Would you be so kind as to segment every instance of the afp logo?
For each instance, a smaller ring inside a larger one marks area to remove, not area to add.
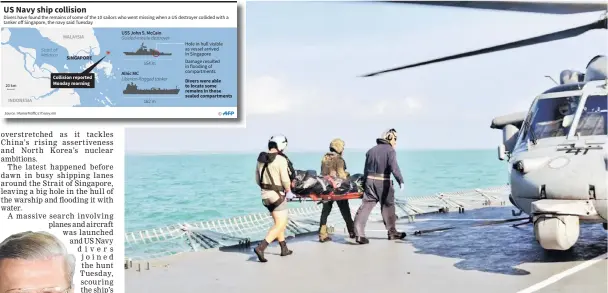
[[[226,111],[222,112],[218,112],[218,116],[232,116],[236,113],[233,111]]]

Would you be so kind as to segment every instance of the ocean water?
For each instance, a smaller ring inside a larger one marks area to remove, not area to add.
[[[146,229],[156,228],[178,223],[215,219],[266,211],[261,202],[258,188],[255,182],[255,165],[257,154],[204,154],[182,155],[126,155],[125,188],[126,230],[130,232]],[[437,151],[398,151],[398,160],[406,181],[404,193],[397,190],[396,197],[413,196],[423,196],[437,193],[504,185],[507,183],[507,168],[504,162],[498,161],[495,150],[441,150]],[[288,154],[296,169],[313,169],[319,171],[321,158],[324,152],[316,153],[292,153]],[[365,152],[348,152],[344,155],[350,174],[361,173],[365,157]],[[310,203],[290,203],[291,208]]]

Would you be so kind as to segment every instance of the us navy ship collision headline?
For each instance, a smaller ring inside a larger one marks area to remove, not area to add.
[[[57,13],[87,13],[87,9],[75,6],[66,6],[54,8],[47,6],[43,6],[38,8],[34,8],[16,7],[9,6],[4,8],[4,13],[26,13],[33,14],[35,13],[40,14],[44,13],[48,14]]]

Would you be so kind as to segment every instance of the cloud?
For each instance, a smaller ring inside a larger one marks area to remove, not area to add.
[[[376,117],[380,115],[385,116],[403,117],[404,116],[412,117],[421,115],[423,110],[423,105],[419,98],[412,97],[406,97],[406,98],[395,100],[383,99],[385,100],[376,101],[371,109],[364,106],[359,109],[359,113],[363,114],[364,118]]]
[[[408,111],[412,111],[410,112],[415,113],[417,111],[422,109],[422,103],[417,98],[411,97],[406,97],[403,101],[405,108]]]
[[[328,114],[323,110],[332,109],[325,106],[329,104],[337,104],[337,101],[319,92],[320,88],[306,87],[300,87],[290,83],[285,79],[280,78],[268,75],[257,77],[249,77],[247,83],[247,115],[265,115],[288,114],[295,114],[304,113],[308,115]]]
[[[360,99],[347,93],[330,94],[329,89],[325,89],[320,86],[314,86],[310,85],[304,88],[288,83],[286,80],[267,75],[259,77],[249,77],[247,84],[247,115],[264,116],[281,114],[298,115],[304,115],[308,117],[335,116],[336,112],[345,114],[351,119],[365,119],[376,118],[380,116],[407,117],[420,116],[423,109],[423,104],[419,98],[413,97],[407,97],[399,99],[392,99],[388,97],[381,99]]]
[[[276,78],[269,76],[264,76],[257,78],[252,78],[247,80],[246,94],[247,104],[247,114],[260,115],[276,114],[288,112],[289,110],[293,108],[294,104],[298,99],[298,97],[293,95],[281,81]]]
[[[321,94],[319,94],[318,89],[311,87],[299,87],[290,83],[285,79],[280,78],[268,75],[264,75],[259,77],[254,77],[248,78],[247,83],[246,95],[247,103],[247,115],[269,115],[284,114],[303,113],[315,115],[323,113],[323,105],[333,100]]]

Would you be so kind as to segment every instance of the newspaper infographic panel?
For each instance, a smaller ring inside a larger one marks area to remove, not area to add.
[[[137,2],[139,3],[2,3],[4,13],[1,34],[1,105],[3,118],[237,118],[237,2],[213,3],[208,2],[168,3]]]

